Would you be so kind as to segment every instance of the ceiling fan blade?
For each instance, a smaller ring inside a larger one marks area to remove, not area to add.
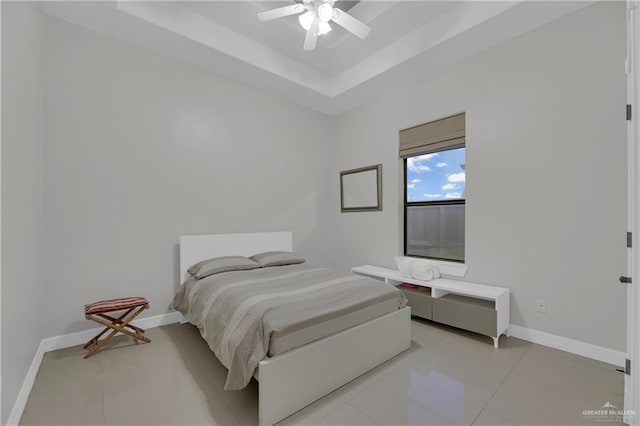
[[[303,4],[294,4],[287,6],[278,8],[264,11],[257,14],[259,21],[267,21],[271,20],[304,12],[306,9]]]
[[[317,40],[318,28],[319,24],[318,19],[315,19],[308,31],[307,29],[303,48],[307,51],[314,50],[316,46]]]
[[[365,24],[353,17],[347,13],[337,8],[333,8],[333,15],[331,19],[336,23],[357,36],[362,39],[366,38],[370,34],[371,28]]]

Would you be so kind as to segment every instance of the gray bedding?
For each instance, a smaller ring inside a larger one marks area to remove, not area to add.
[[[248,384],[258,364],[269,353],[271,340],[274,334],[281,338],[298,333],[304,329],[368,307],[373,304],[396,306],[398,310],[406,305],[406,299],[401,292],[389,284],[368,278],[325,268],[315,268],[304,265],[290,265],[244,271],[225,272],[200,279],[191,278],[184,282],[175,296],[172,307],[181,312],[192,324],[196,325],[216,356],[229,370],[225,386],[227,390],[242,389]]]

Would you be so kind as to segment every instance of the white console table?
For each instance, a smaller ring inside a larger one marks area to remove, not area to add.
[[[428,281],[424,281],[402,276],[399,271],[387,268],[366,265],[352,268],[352,273],[367,276],[384,281],[395,286],[407,283],[427,288],[431,292],[414,291],[403,289],[409,300],[410,305],[415,304],[419,306],[412,306],[412,313],[425,318],[488,335],[493,339],[494,347],[498,349],[498,340],[501,334],[509,335],[510,311],[510,290],[506,288],[441,278]],[[475,324],[485,324],[480,326]]]

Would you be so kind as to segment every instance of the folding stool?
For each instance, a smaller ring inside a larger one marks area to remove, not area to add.
[[[85,319],[94,321],[106,327],[103,330],[84,345],[85,349],[89,348],[84,357],[86,359],[94,354],[110,340],[113,336],[119,332],[126,334],[136,339],[149,343],[151,340],[142,334],[146,331],[129,323],[144,310],[149,308],[149,303],[147,299],[143,297],[129,297],[100,301],[85,305]],[[116,311],[127,310],[116,318],[106,314]],[[105,334],[108,330],[112,330],[105,338],[99,340],[101,336]]]

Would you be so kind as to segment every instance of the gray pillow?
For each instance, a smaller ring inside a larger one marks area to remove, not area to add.
[[[188,269],[188,273],[198,279],[200,279],[212,275],[225,272],[257,269],[261,267],[261,265],[250,259],[242,256],[225,256],[204,260],[192,266]]]
[[[258,263],[263,267],[280,266],[304,263],[305,259],[302,258],[291,252],[281,251],[270,251],[253,255],[250,259]]]

